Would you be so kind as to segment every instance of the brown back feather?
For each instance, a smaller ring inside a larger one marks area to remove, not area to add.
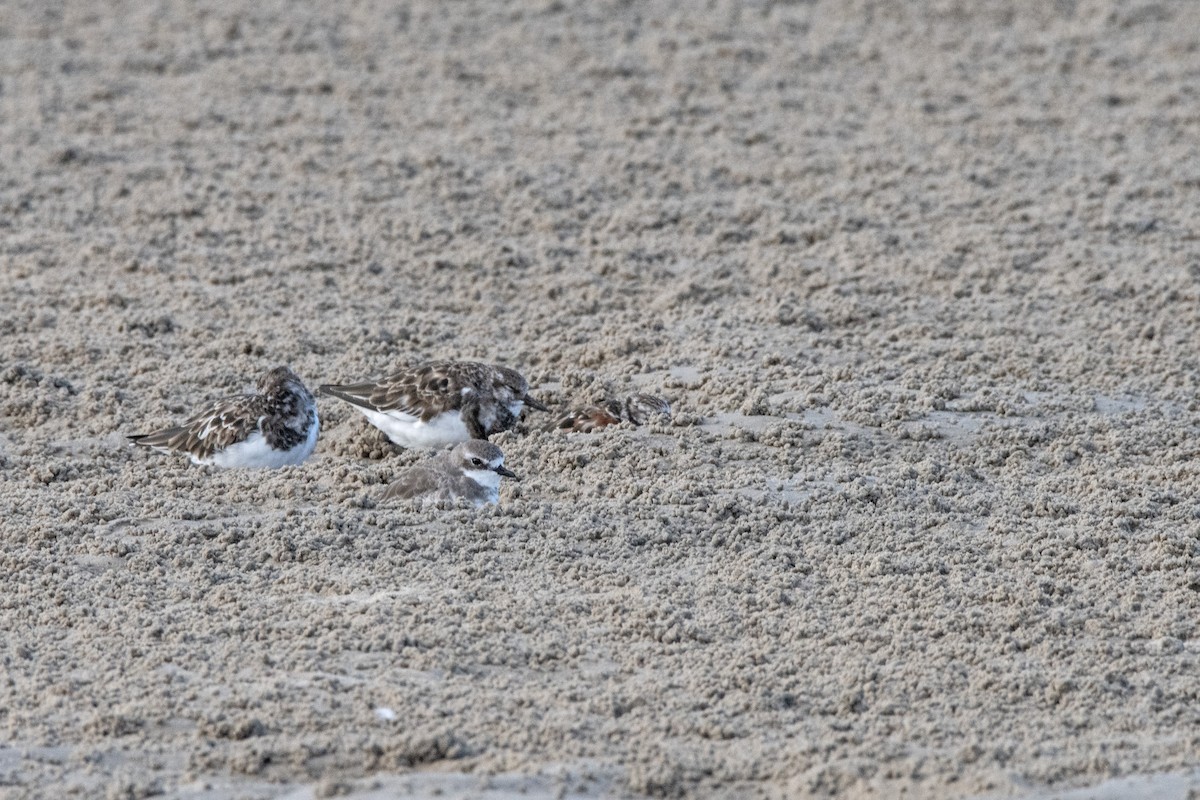
[[[432,362],[409,369],[402,369],[378,381],[344,385],[326,385],[321,387],[321,391],[362,407],[382,412],[397,410],[427,422],[445,411],[458,410],[475,392],[464,393],[464,388],[478,386],[491,367],[474,362]]]
[[[192,453],[201,458],[207,458],[231,445],[244,440],[253,433],[264,410],[262,397],[247,395],[222,400],[190,418],[182,425],[162,429],[149,434],[130,437],[136,444],[163,449]]]
[[[557,418],[548,429],[553,430],[564,430],[589,433],[612,424],[616,424],[621,421],[620,408],[618,401],[610,401],[603,404],[597,404],[573,410]]]
[[[670,416],[670,405],[664,398],[646,394],[634,394],[622,401],[612,400],[572,410],[561,416],[548,426],[546,430],[562,430],[589,433],[607,426],[627,421],[635,425],[645,424],[654,415]]]

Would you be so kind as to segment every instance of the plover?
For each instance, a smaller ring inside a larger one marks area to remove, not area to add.
[[[549,410],[528,395],[528,382],[512,368],[479,363],[441,361],[400,370],[378,381],[344,385],[322,385],[319,391],[349,402],[394,443],[406,448],[434,449],[470,439],[487,439],[490,435],[515,427],[524,405],[543,411]]]
[[[472,439],[457,445],[451,449],[433,456],[401,473],[397,479],[389,485],[381,497],[380,503],[395,499],[420,500],[425,503],[441,500],[468,500],[477,507],[498,502],[501,477],[520,479],[503,465],[503,454],[498,446],[486,441]]]
[[[318,438],[319,421],[315,399],[297,375],[282,365],[271,370],[258,380],[257,393],[223,398],[179,426],[166,428],[149,434],[129,436],[134,443],[164,452],[185,452],[194,464],[224,467],[274,468],[302,463],[313,451]]]
[[[616,399],[572,410],[558,418],[548,426],[546,430],[562,430],[580,432],[591,432],[626,420],[636,426],[647,423],[655,415],[670,417],[670,406],[667,400],[661,397],[647,394],[634,394],[622,401]]]

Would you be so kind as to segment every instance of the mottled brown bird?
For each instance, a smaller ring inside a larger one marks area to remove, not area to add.
[[[529,396],[527,380],[511,368],[480,363],[441,361],[399,370],[380,380],[353,384],[320,386],[321,392],[349,402],[395,443],[406,448],[434,449],[470,439],[482,439],[515,426],[525,405],[544,412],[549,409]]]
[[[550,430],[560,430],[589,433],[626,420],[636,426],[645,424],[655,416],[670,417],[670,406],[667,400],[661,397],[647,394],[634,394],[622,400],[613,399],[600,403],[574,409],[559,417],[546,428]]]
[[[134,443],[161,451],[185,453],[197,465],[211,464],[221,467],[278,467],[302,463],[314,450],[319,432],[319,421],[315,399],[297,375],[282,365],[268,372],[258,380],[257,393],[223,398],[181,425],[129,437]]]

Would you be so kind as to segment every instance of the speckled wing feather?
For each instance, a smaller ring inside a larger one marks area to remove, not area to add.
[[[634,394],[622,401],[612,400],[572,410],[559,417],[545,429],[552,431],[560,430],[589,433],[626,420],[634,425],[646,424],[653,416],[670,417],[670,403],[664,398],[647,394]]]
[[[383,412],[397,410],[427,422],[447,411],[459,410],[480,383],[486,369],[484,365],[467,362],[436,362],[396,372],[379,381],[345,385],[322,385],[321,391],[361,407]]]
[[[261,397],[248,395],[219,401],[209,408],[186,421],[183,425],[167,428],[148,434],[128,437],[137,444],[156,448],[189,453],[200,459],[205,459],[232,445],[245,440],[257,429],[263,412]]]
[[[619,402],[615,401],[575,409],[557,418],[547,429],[552,430],[564,430],[589,433],[612,424],[621,422]]]

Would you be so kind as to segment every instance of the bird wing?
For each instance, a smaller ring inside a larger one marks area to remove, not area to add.
[[[208,408],[192,417],[180,426],[169,427],[147,434],[128,437],[137,444],[164,450],[186,452],[200,459],[206,459],[232,445],[245,440],[258,429],[262,413],[260,396],[247,395],[220,400]]]
[[[443,487],[442,476],[435,471],[425,467],[418,466],[410,469],[401,474],[399,478],[390,484],[380,498],[380,502],[384,502],[394,499],[410,499],[437,491]]]
[[[611,408],[612,403],[605,403],[575,409],[559,417],[549,426],[547,430],[562,430],[589,433],[612,424],[618,424],[621,420],[619,409]]]
[[[436,362],[396,372],[378,381],[344,385],[322,385],[320,391],[360,407],[382,412],[399,411],[427,422],[446,411],[461,409],[465,399],[475,394],[474,387],[478,385],[478,365],[466,362]]]

